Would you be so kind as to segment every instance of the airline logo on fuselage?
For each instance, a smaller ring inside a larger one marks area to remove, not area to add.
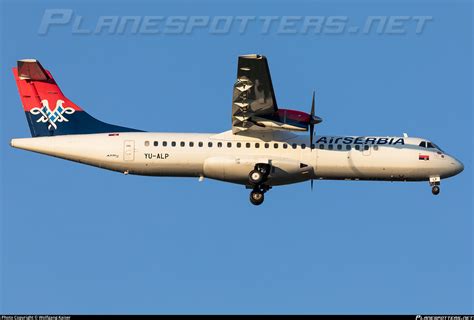
[[[42,108],[36,107],[32,108],[30,111],[31,114],[36,115],[41,114],[41,117],[35,122],[49,123],[48,130],[57,129],[57,125],[56,122],[68,122],[68,119],[63,114],[72,114],[76,111],[72,108],[68,107],[63,107],[64,101],[59,99],[57,101],[54,110],[50,109],[48,100],[45,99],[41,101],[42,105]]]
[[[321,143],[326,144],[352,144],[361,145],[365,144],[390,145],[404,145],[405,143],[403,138],[375,137],[327,137],[323,136],[318,139],[315,143],[317,144]]]

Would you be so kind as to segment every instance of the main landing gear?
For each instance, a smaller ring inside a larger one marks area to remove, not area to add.
[[[434,195],[438,195],[440,192],[440,177],[431,177],[429,180],[430,186],[432,186],[432,194]]]
[[[254,190],[250,192],[250,202],[254,205],[259,205],[263,203],[264,199],[264,193],[263,191],[258,189],[254,189]]]
[[[249,182],[253,189],[250,194],[250,202],[255,205],[259,205],[263,203],[264,199],[264,194],[271,188],[263,183],[267,180],[270,170],[270,164],[256,164],[254,169],[249,174]]]

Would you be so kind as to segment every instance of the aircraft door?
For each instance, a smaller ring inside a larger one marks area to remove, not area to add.
[[[135,142],[132,140],[127,140],[125,141],[124,142],[124,160],[127,161],[132,161],[134,160],[135,146]]]

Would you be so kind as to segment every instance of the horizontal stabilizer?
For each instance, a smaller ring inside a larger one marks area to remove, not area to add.
[[[26,59],[18,61],[18,74],[19,78],[23,80],[44,81],[48,81],[52,79],[51,77],[38,61],[34,59]]]

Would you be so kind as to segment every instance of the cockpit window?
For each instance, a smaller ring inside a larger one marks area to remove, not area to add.
[[[419,146],[424,147],[422,148],[436,149],[443,152],[443,150],[438,146],[434,143],[427,141],[423,141],[421,142],[420,142]]]
[[[437,149],[442,152],[444,152],[439,146],[432,142],[429,144],[431,144],[433,148]]]

